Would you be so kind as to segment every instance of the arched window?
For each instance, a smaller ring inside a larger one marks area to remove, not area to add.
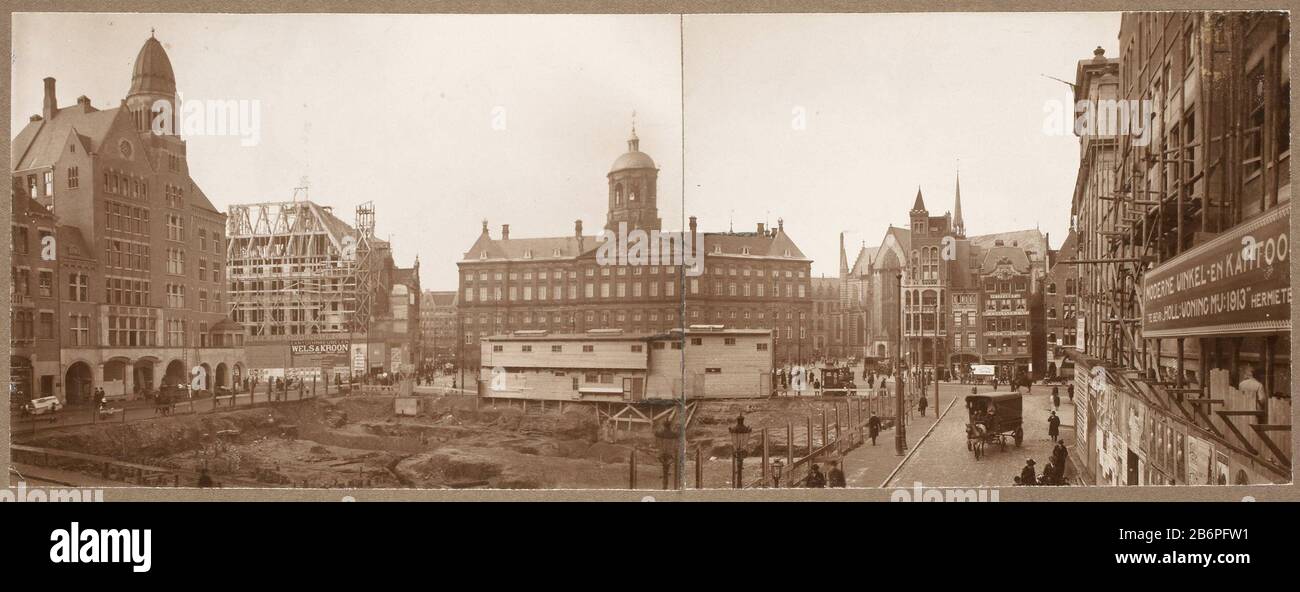
[[[1066,279],[1066,295],[1069,296],[1075,295],[1075,283],[1073,279]]]
[[[622,205],[623,193],[623,187],[621,183],[615,185],[614,193],[615,195],[615,205]]]

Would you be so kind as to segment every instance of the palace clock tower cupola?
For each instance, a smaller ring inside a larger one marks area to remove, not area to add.
[[[651,157],[640,150],[634,119],[626,153],[617,158],[608,174],[608,216],[605,228],[613,232],[618,231],[620,223],[626,223],[628,229],[657,230],[662,228],[657,209],[657,183],[658,169]]]

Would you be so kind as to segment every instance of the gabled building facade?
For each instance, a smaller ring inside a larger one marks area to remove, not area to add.
[[[43,108],[18,134],[12,143],[11,170],[14,191],[42,207],[56,220],[57,261],[46,261],[42,269],[58,266],[49,290],[61,303],[53,325],[60,343],[53,392],[67,403],[88,403],[95,388],[103,388],[109,398],[132,398],[169,384],[197,384],[207,389],[234,384],[242,356],[230,335],[238,331],[225,322],[225,215],[215,208],[189,173],[185,140],[175,134],[176,81],[169,58],[158,40],[150,36],[137,55],[128,94],[116,107],[98,109],[83,95],[72,105],[59,107],[55,79],[45,78]]]

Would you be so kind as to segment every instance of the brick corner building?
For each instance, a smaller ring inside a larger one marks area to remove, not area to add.
[[[190,383],[195,368],[201,368],[204,388],[231,387],[241,370],[240,328],[226,318],[224,302],[225,215],[215,208],[189,174],[185,140],[175,133],[175,121],[155,132],[153,122],[177,112],[176,77],[162,43],[150,36],[137,54],[128,95],[114,108],[98,109],[83,95],[72,105],[59,107],[55,79],[45,77],[43,107],[13,139],[11,161],[14,212],[14,332],[11,383],[27,386],[26,396],[59,396],[66,404],[88,403],[95,388],[104,388],[108,397],[134,398],[165,385]]]

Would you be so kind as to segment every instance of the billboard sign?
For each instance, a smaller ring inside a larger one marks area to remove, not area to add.
[[[1171,337],[1289,331],[1291,298],[1289,248],[1290,202],[1244,223],[1216,238],[1187,251],[1144,275],[1142,287],[1142,320],[1144,337]]]

